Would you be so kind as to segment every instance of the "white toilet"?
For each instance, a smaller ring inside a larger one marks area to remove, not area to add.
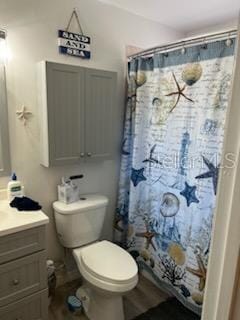
[[[84,285],[76,291],[78,296],[83,302],[84,311],[90,320],[124,320],[122,297],[125,293],[133,289],[138,284],[138,270],[136,262],[129,253],[118,246],[108,241],[99,241],[105,216],[108,200],[105,196],[93,194],[95,195],[86,195],[77,202],[71,204],[67,204],[57,201],[53,203],[58,236],[61,243],[64,247],[73,249],[73,254],[79,270],[84,280]]]

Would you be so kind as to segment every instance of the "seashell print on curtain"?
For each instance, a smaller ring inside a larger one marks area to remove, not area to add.
[[[216,198],[219,169],[222,153],[226,115],[234,62],[234,43],[229,48],[223,40],[203,46],[189,47],[183,55],[180,50],[164,54],[158,54],[153,57],[133,59],[129,64],[127,106],[126,110],[118,201],[115,224],[115,240],[132,254],[141,269],[150,274],[155,282],[163,289],[174,295],[186,306],[200,315],[203,303],[213,219]]]

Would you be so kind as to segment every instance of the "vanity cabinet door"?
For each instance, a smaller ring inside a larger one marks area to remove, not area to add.
[[[0,238],[0,265],[7,262],[20,258],[45,249],[46,247],[46,241],[45,226],[41,226],[39,227],[33,228],[8,235],[2,236]]]
[[[73,164],[78,163],[84,155],[84,82],[85,72],[84,68],[80,68],[75,66],[47,62],[46,74],[47,82],[47,101],[48,123],[49,153],[49,159],[50,165]]]
[[[106,159],[111,158],[113,150],[113,144],[114,140],[113,135],[113,127],[114,111],[116,107],[116,87],[117,73],[113,72],[90,69],[86,69],[86,76],[85,80],[86,86],[85,97],[86,104],[85,119],[86,123],[85,136],[85,147],[86,157],[90,159],[94,158],[101,159]]]
[[[45,289],[47,286],[46,261],[46,251],[41,251],[32,255],[27,256],[5,264],[0,265],[0,307],[7,305],[41,290]]]
[[[48,313],[47,309],[48,301],[48,290],[46,289],[44,290],[17,301],[4,307],[0,307],[0,319],[5,320],[48,320]]]

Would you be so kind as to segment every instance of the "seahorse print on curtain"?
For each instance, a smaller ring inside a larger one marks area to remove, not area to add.
[[[127,106],[125,120],[118,202],[115,225],[115,240],[129,251],[136,260],[140,268],[148,272],[161,287],[175,296],[184,304],[200,315],[203,302],[211,237],[213,217],[216,199],[219,170],[223,146],[225,122],[233,70],[234,52],[234,43],[229,48],[223,40],[206,45],[187,48],[185,54],[178,50],[164,54],[157,54],[153,57],[133,59],[129,64]]]

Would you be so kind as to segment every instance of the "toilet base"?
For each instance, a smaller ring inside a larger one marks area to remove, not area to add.
[[[77,290],[76,295],[82,302],[84,311],[87,316],[90,320],[97,320],[101,319],[108,320],[124,320],[123,300],[121,295],[112,295],[108,293],[104,294],[104,292],[99,292],[91,288],[85,287],[87,286],[82,286]]]

